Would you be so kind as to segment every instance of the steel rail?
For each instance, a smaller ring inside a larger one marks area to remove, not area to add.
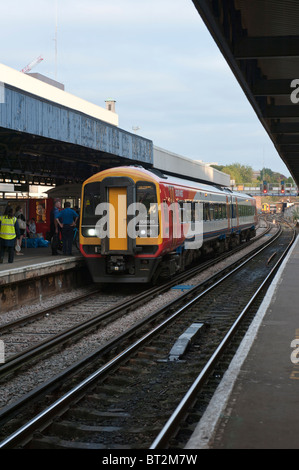
[[[2,334],[14,327],[25,324],[30,323],[40,316],[43,316],[54,311],[65,307],[81,301],[91,296],[98,294],[101,291],[97,288],[94,289],[87,293],[81,294],[76,297],[72,299],[66,300],[61,303],[57,304],[53,306],[41,309],[36,312],[26,315],[16,320],[11,321],[6,323],[0,324],[0,334]]]
[[[17,445],[20,441],[26,439],[24,436],[33,432],[40,426],[45,427],[46,423],[50,423],[53,419],[61,410],[66,408],[70,402],[75,399],[79,393],[83,393],[86,388],[90,386],[103,375],[115,367],[147,341],[158,333],[162,329],[192,305],[209,292],[248,263],[262,252],[276,240],[281,235],[281,228],[279,233],[273,236],[271,240],[254,254],[244,261],[238,266],[218,280],[173,313],[161,323],[143,336],[115,357],[61,397],[31,420],[0,443],[0,448],[8,448]]]
[[[157,449],[166,448],[167,444],[175,431],[178,427],[182,419],[186,414],[188,409],[194,402],[200,390],[211,373],[227,345],[235,333],[240,323],[258,295],[268,282],[274,275],[282,261],[285,257],[294,242],[296,235],[294,231],[293,238],[286,249],[257,290],[244,308],[211,357],[180,403],[165,425],[151,445],[149,449]]]
[[[197,274],[218,262],[230,256],[234,253],[241,250],[244,246],[235,248],[236,249],[224,254],[216,259],[208,261],[199,266],[190,269],[186,272],[179,274],[171,280],[158,287],[153,287],[129,300],[122,302],[116,306],[92,317],[77,325],[71,327],[63,331],[52,337],[41,342],[36,346],[29,347],[24,351],[14,355],[7,359],[5,363],[0,366],[0,378],[24,366],[25,361],[28,362],[49,351],[55,347],[76,338],[79,335],[93,328],[96,328],[99,323],[106,319],[123,311],[131,309],[146,300],[164,292],[181,281],[187,279],[196,274]],[[42,315],[50,311],[54,311],[67,305],[71,305],[79,300],[81,300],[97,293],[95,290],[92,293],[83,295],[64,304],[54,306],[32,315],[37,316]],[[3,329],[8,329],[15,325],[13,322],[11,324],[3,325]],[[257,238],[264,236],[270,229],[269,227],[266,231]],[[24,320],[17,320],[17,324],[24,323]],[[248,242],[250,246],[252,241]]]
[[[208,279],[195,286],[191,289],[187,291],[178,298],[171,301],[161,308],[141,320],[135,325],[125,332],[109,341],[103,346],[98,349],[69,367],[65,370],[53,378],[47,381],[16,401],[0,410],[0,422],[4,422],[8,417],[13,416],[21,409],[33,400],[37,399],[39,396],[45,393],[51,393],[49,392],[58,385],[55,384],[63,382],[73,374],[85,367],[88,363],[105,354],[116,346],[118,342],[128,338],[136,333],[137,328],[142,328],[147,324],[152,321],[158,316],[165,314],[169,311],[174,308],[178,301],[182,302],[189,299],[194,293],[200,289],[204,288],[205,285],[213,282],[234,266],[237,266],[239,262],[248,258],[248,255],[244,255],[241,259],[213,275]],[[266,242],[268,245],[272,243],[272,240]]]

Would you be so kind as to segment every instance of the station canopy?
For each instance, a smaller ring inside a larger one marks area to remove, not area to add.
[[[243,90],[274,145],[279,155],[289,170],[297,185],[299,185],[299,0],[193,0],[194,4]]]
[[[140,164],[152,166],[153,160],[153,144],[151,140],[119,128],[117,114],[112,110],[94,104],[73,95],[47,82],[17,71],[0,63],[0,183],[55,185],[81,183],[95,173],[109,167],[127,164]]]

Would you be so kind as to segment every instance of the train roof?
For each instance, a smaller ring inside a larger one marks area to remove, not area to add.
[[[230,188],[211,183],[191,180],[192,179],[182,178],[165,174],[159,170],[153,169],[146,170],[141,166],[139,169],[149,174],[154,174],[159,181],[159,182],[163,182],[167,181],[169,183],[186,186],[201,190],[204,192],[207,191],[212,191],[216,193],[221,194],[225,193],[237,197],[252,198],[252,196],[246,193],[241,193],[231,190]]]
[[[223,187],[219,185],[206,182],[196,181],[190,179],[169,175],[164,173],[159,170],[155,169],[146,169],[140,166],[134,166],[130,166],[114,167],[96,174],[89,178],[86,182],[90,182],[95,180],[99,174],[107,174],[107,176],[112,173],[118,174],[122,173],[127,172],[135,176],[140,173],[145,174],[151,179],[159,183],[164,183],[178,185],[200,190],[204,192],[211,192],[218,194],[225,194],[241,198],[247,198],[245,199],[254,198],[249,194],[236,192],[231,190],[227,187]]]

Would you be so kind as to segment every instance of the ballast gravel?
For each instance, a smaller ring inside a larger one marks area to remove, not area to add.
[[[74,344],[68,347],[62,351],[39,361],[28,370],[21,372],[15,377],[4,379],[1,384],[0,409],[12,403],[18,399],[43,383],[54,377],[68,367],[90,354],[104,344],[159,308],[168,303],[182,294],[181,289],[171,289],[167,292],[158,296],[144,305],[118,319],[100,330],[86,336]],[[28,314],[45,307],[52,306],[56,304],[73,298],[88,291],[88,288],[75,290],[66,294],[62,294],[41,304],[30,305],[1,315],[0,322],[4,323]],[[245,248],[236,254],[220,262],[196,276],[188,280],[188,285],[194,285],[199,283],[229,265],[249,252],[255,247],[261,245],[265,240],[263,236],[262,238],[249,247]]]

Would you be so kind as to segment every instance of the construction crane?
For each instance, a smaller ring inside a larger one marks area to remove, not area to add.
[[[42,56],[40,56],[38,57],[30,63],[24,68],[20,71],[23,73],[25,73],[29,72],[29,71],[43,60]]]

